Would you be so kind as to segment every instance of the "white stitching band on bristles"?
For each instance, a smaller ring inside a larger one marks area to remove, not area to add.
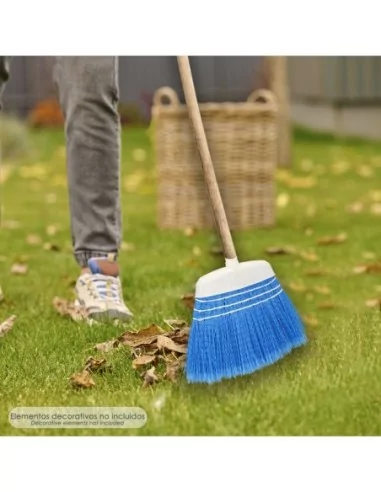
[[[245,299],[240,300],[240,301],[225,305],[218,306],[213,308],[205,309],[198,309],[194,308],[194,311],[200,312],[213,311],[226,308],[247,302],[257,298],[261,297],[274,291],[278,289],[282,289],[283,288],[279,285],[267,291],[252,297]]]
[[[282,287],[281,290],[272,296],[266,299],[250,305],[245,307],[223,313],[222,314],[214,315],[202,318],[193,318],[194,321],[202,321],[214,318],[218,318],[221,317],[237,312],[248,309],[250,308],[266,302],[280,295],[283,291]]]
[[[215,302],[221,300],[227,299],[238,296],[261,289],[261,288],[266,287],[278,279],[274,276],[269,282],[261,286],[252,288],[243,292],[233,294],[213,299],[206,299],[198,298],[194,299],[198,302],[202,302],[204,303],[211,302]]]

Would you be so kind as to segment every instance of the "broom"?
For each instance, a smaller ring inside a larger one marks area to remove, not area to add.
[[[214,383],[226,378],[230,378],[251,373],[276,362],[295,348],[304,345],[307,340],[302,322],[290,299],[277,279],[271,265],[263,260],[239,262],[236,253],[216,178],[210,153],[199,109],[188,56],[178,56],[179,69],[189,115],[193,128],[209,195],[225,258],[225,266],[201,277],[196,284],[193,317],[190,331],[185,371],[188,382],[199,383]]]

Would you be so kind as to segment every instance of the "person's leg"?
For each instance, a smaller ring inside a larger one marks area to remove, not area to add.
[[[5,87],[5,84],[9,77],[9,71],[10,57],[2,56],[0,56],[0,112],[2,108],[1,96],[3,91]],[[2,299],[3,295],[2,290],[0,284],[0,300]],[[0,224],[2,219],[1,207],[0,208]],[[1,165],[1,147],[0,149],[0,167]],[[0,117],[1,119],[1,114]],[[0,123],[1,125],[1,120]]]
[[[58,86],[60,102],[65,118],[66,145],[67,151],[67,166],[70,201],[71,222],[74,252],[77,261],[82,268],[86,267],[89,258],[118,252],[121,239],[120,194],[119,185],[120,163],[120,139],[119,118],[117,110],[118,96],[117,73],[117,57],[58,57],[55,68],[55,78]]]
[[[65,119],[69,196],[74,254],[83,274],[77,282],[77,292],[79,301],[89,307],[94,315],[104,312],[114,317],[127,317],[131,315],[121,299],[121,306],[116,308],[112,302],[112,294],[118,290],[116,283],[110,289],[110,283],[114,277],[119,281],[119,268],[116,261],[110,261],[110,257],[116,258],[121,240],[120,173],[120,123],[117,107],[119,97],[117,57],[57,57],[55,69],[55,80],[58,86],[60,102]],[[99,292],[98,304],[93,299]]]
[[[9,79],[10,71],[10,59],[11,57],[4,56],[0,56],[0,111],[2,108],[1,97],[3,90],[4,90],[6,81]]]

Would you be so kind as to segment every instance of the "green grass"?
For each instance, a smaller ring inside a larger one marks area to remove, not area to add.
[[[337,140],[300,131],[296,133],[293,174],[297,176],[316,176],[317,184],[310,189],[292,189],[283,181],[284,171],[279,172],[278,193],[287,193],[289,205],[278,209],[276,228],[235,233],[240,260],[268,258],[301,314],[318,319],[318,326],[307,326],[310,343],[278,363],[255,374],[209,387],[188,385],[183,378],[177,385],[167,382],[143,390],[138,375],[132,370],[127,348],[106,355],[114,370],[104,376],[95,376],[96,386],[91,390],[75,391],[67,384],[70,375],[80,369],[89,355],[94,355],[93,346],[120,333],[120,329],[109,325],[91,326],[77,324],[59,316],[52,308],[53,296],[73,297],[71,282],[79,273],[71,255],[67,191],[65,182],[64,139],[62,132],[45,131],[32,134],[36,150],[32,158],[23,161],[2,188],[5,227],[10,220],[19,222],[19,229],[1,229],[0,257],[0,277],[5,299],[0,305],[0,321],[12,314],[19,316],[13,330],[0,340],[0,433],[4,435],[110,435],[381,435],[381,326],[379,309],[365,306],[366,300],[381,297],[381,278],[379,274],[355,275],[352,268],[360,264],[381,260],[381,217],[370,213],[371,204],[380,196],[371,191],[381,190],[381,144]],[[135,245],[135,250],[120,253],[126,301],[137,316],[132,328],[144,327],[151,322],[162,324],[163,318],[181,318],[190,320],[191,314],[179,298],[191,290],[199,277],[221,265],[221,259],[210,255],[210,247],[217,243],[214,234],[202,231],[188,238],[180,231],[161,231],[156,228],[154,159],[148,138],[143,130],[130,130],[123,133],[123,182],[130,177],[143,172],[144,180],[135,190],[123,192],[124,240]],[[17,406],[140,406],[148,412],[148,424],[140,430],[16,430],[8,422],[8,411]],[[270,246],[294,246],[297,250],[315,252],[319,260],[312,262],[294,255],[267,257],[264,250]],[[55,252],[26,244],[27,234],[38,234],[47,241],[59,244],[63,250]],[[316,246],[317,237],[348,233],[348,240],[341,245]],[[29,270],[26,276],[9,275],[11,265],[23,255],[28,255]],[[364,203],[364,210],[358,214],[348,214],[345,206],[356,201]],[[141,163],[132,160],[135,148],[147,149],[147,160]],[[46,235],[46,227],[53,224],[61,228],[53,238]],[[304,292],[290,289],[292,283],[302,283],[308,289]],[[318,309],[322,301],[334,302],[333,310]],[[306,276],[309,269],[325,270],[320,277]],[[329,287],[330,295],[315,293],[315,286]],[[202,254],[192,261],[194,246],[201,248]],[[155,408],[158,400],[164,403],[160,409]],[[375,259],[367,260],[372,252]]]

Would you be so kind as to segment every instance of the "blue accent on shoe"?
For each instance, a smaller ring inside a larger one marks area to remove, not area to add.
[[[100,274],[101,272],[100,268],[97,262],[97,259],[99,260],[100,258],[90,258],[88,261],[88,266],[92,274]]]

